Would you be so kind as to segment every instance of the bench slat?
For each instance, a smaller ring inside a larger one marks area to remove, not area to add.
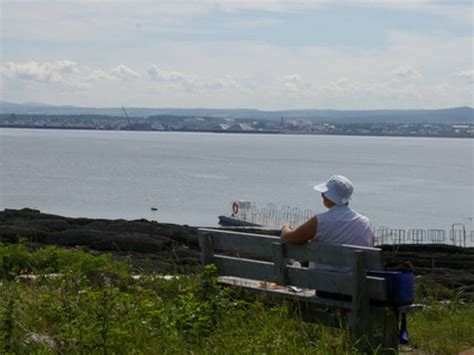
[[[383,266],[382,250],[377,248],[373,248],[344,245],[336,245],[314,242],[313,242],[302,245],[296,245],[286,244],[286,257],[301,261],[313,261],[319,264],[338,266],[352,267],[354,251],[360,250],[364,251],[367,268],[371,270],[381,270]]]
[[[328,298],[317,297],[314,290],[305,289],[298,292],[291,291],[288,287],[279,287],[275,289],[261,286],[260,282],[257,280],[242,278],[231,276],[219,276],[218,279],[219,283],[227,285],[245,288],[256,292],[269,294],[271,297],[275,298],[279,297],[281,300],[288,299],[293,299],[298,300],[301,302],[315,303],[319,305],[335,307],[350,310],[352,306],[351,302],[335,300]]]
[[[314,289],[327,292],[338,293],[346,295],[352,295],[352,273],[334,272],[324,270],[300,268],[290,266],[288,269],[288,284],[302,288]],[[385,279],[381,278],[368,276],[367,279],[368,295],[369,299],[384,301],[387,299]]]
[[[272,258],[272,243],[281,241],[280,237],[267,236],[256,234],[228,231],[200,228],[199,231],[210,233],[213,238],[212,243],[215,251],[227,251],[245,255],[252,255],[253,257]]]
[[[314,242],[300,245],[285,244],[286,248],[286,258],[291,258],[300,261],[313,261],[322,264],[337,266],[345,266],[352,267],[352,255],[355,250],[364,250],[365,256],[367,268],[371,270],[381,270],[383,265],[382,249],[347,245],[334,245]],[[281,238],[273,236],[267,236],[256,234],[201,228],[200,231],[212,234],[212,245],[215,251],[223,251],[232,252],[250,258],[254,257],[267,258],[272,258],[272,244],[275,242],[282,242]]]
[[[323,270],[292,267],[288,267],[288,285],[295,286],[306,289],[311,289],[348,295],[352,295],[352,273],[336,272]],[[233,276],[243,278],[272,282],[276,282],[276,276],[274,272],[274,264],[270,262],[251,260],[225,256],[215,255],[213,261],[216,265],[220,276]],[[384,301],[387,299],[385,280],[381,278],[368,276],[367,279],[368,295],[369,299]]]
[[[219,275],[226,276],[235,276],[243,278],[266,281],[271,282],[275,282],[274,268],[274,264],[270,262],[261,261],[231,257],[227,256],[215,255],[213,261],[213,262],[217,267]]]

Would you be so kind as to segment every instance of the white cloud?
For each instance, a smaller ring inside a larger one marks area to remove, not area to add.
[[[51,90],[60,90],[63,88],[77,90],[91,90],[93,83],[103,83],[109,81],[129,81],[137,79],[140,77],[139,73],[122,64],[108,70],[100,69],[92,69],[86,66],[81,66],[77,62],[69,60],[60,60],[53,62],[43,62],[31,61],[22,63],[8,62],[4,66],[0,66],[0,76],[9,81],[4,83],[6,85],[9,83],[16,87],[23,87],[29,90],[33,90],[31,86],[33,84],[41,85],[42,88],[51,88]]]
[[[109,70],[99,69],[92,70],[90,74],[86,76],[86,80],[91,81],[100,81],[109,80],[114,81],[121,80],[128,81],[140,78],[142,76],[134,70],[123,64],[119,64],[119,65]]]
[[[149,78],[153,81],[175,89],[183,89],[187,91],[197,91],[205,93],[206,92],[219,91],[231,89],[244,90],[246,89],[240,86],[239,80],[230,75],[227,74],[221,77],[202,77],[194,74],[179,72],[181,71],[167,70],[163,69],[153,63],[148,70]]]
[[[246,80],[239,78],[235,78],[234,76],[227,74],[222,77],[203,80],[200,84],[201,87],[212,90],[221,90],[236,89],[244,91],[248,89],[242,86],[242,82]]]
[[[110,72],[112,76],[113,77],[118,80],[129,80],[134,79],[140,77],[140,75],[136,72],[125,65],[121,64],[111,70]]]
[[[358,82],[353,80],[346,77],[343,77],[331,82],[322,89],[327,92],[327,94],[340,97],[348,96],[352,96],[355,94],[362,92],[369,92],[372,90],[372,86],[369,84],[364,85]]]
[[[170,82],[174,83],[178,82],[183,83],[193,83],[195,78],[191,75],[185,74],[181,72],[175,71],[167,71],[158,67],[157,65],[152,65],[148,70],[149,75],[151,79],[155,81]]]
[[[290,75],[286,75],[282,78],[284,83],[291,84],[298,84],[302,82],[302,79],[300,75],[298,74],[288,74]]]
[[[466,70],[460,71],[454,74],[457,76],[457,77],[462,79],[469,83],[474,83],[474,69],[470,69]]]
[[[312,85],[308,82],[304,81],[301,76],[302,75],[296,74],[290,74],[282,77],[280,81],[282,82],[284,90],[288,94],[294,96],[309,96],[311,88]]]
[[[109,80],[113,80],[114,78],[110,73],[102,69],[95,69],[97,70],[93,70],[86,78],[87,81],[92,81]]]
[[[403,32],[390,32],[385,48],[369,49],[315,46],[285,47],[249,41],[230,42],[226,41],[201,43],[183,42],[158,43],[152,48],[140,51],[128,62],[115,66],[87,67],[79,63],[85,60],[75,56],[75,65],[51,65],[57,62],[49,60],[49,65],[36,61],[36,68],[63,68],[57,70],[66,82],[89,84],[88,89],[74,94],[63,93],[59,85],[49,85],[43,80],[40,88],[24,84],[32,81],[12,77],[12,64],[19,68],[22,63],[4,64],[0,69],[3,77],[11,76],[10,80],[5,80],[2,90],[14,101],[41,101],[50,102],[62,94],[60,104],[77,104],[99,106],[111,105],[185,107],[199,106],[216,107],[252,107],[265,109],[314,108],[362,109],[371,108],[434,108],[454,106],[473,106],[472,89],[472,37],[449,38],[435,35],[419,35]],[[117,82],[129,72],[126,68],[138,75],[130,74],[126,92]],[[161,62],[151,65],[147,58],[158,58]],[[49,77],[38,74],[38,78]],[[120,52],[114,52],[114,58]]]
[[[396,78],[401,79],[416,79],[421,77],[420,73],[417,69],[410,65],[403,65],[394,69],[393,72]]]
[[[79,73],[78,64],[69,60],[62,60],[62,61],[39,63],[35,61],[32,61],[24,63],[17,63],[9,62],[1,67],[1,74],[9,78],[49,83],[66,83],[72,75]]]

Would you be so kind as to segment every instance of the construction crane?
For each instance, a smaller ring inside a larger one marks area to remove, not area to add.
[[[131,124],[131,120],[128,114],[127,113],[126,108],[125,110],[124,106],[122,106],[122,109],[127,120],[127,123],[130,124]]]

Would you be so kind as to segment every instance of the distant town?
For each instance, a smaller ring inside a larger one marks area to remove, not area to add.
[[[308,118],[296,118],[264,119],[194,116],[159,115],[144,117],[128,117],[125,110],[123,116],[116,116],[89,114],[56,115],[52,114],[0,114],[0,127],[9,128],[75,129],[96,130],[149,131],[211,132],[226,133],[257,133],[290,134],[339,135],[390,136],[440,137],[474,138],[474,123],[443,123],[371,122],[334,122],[330,120],[312,120]]]

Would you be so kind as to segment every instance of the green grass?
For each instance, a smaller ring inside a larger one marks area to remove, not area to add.
[[[289,311],[287,305],[271,306],[259,299],[234,297],[231,290],[219,287],[210,269],[198,275],[181,275],[176,279],[167,281],[146,272],[139,280],[132,278],[132,269],[127,263],[113,261],[109,255],[93,256],[83,252],[51,247],[30,251],[22,244],[0,245],[0,353],[31,353],[168,354],[291,354],[295,353],[316,354],[354,354],[358,352],[350,345],[348,331],[303,322]],[[443,306],[434,304],[429,309],[409,319],[412,342],[417,347],[433,354],[456,353],[473,345],[473,331],[474,307],[457,305]],[[40,276],[35,281],[18,279],[17,275],[26,273]],[[39,335],[48,337],[49,342],[32,340]],[[61,277],[47,277],[51,273],[60,273]]]
[[[455,303],[450,305],[443,305],[434,303],[427,306],[424,311],[411,316],[409,326],[410,335],[413,340],[413,345],[424,350],[430,354],[457,354],[462,351],[474,347],[474,305],[460,305]]]

